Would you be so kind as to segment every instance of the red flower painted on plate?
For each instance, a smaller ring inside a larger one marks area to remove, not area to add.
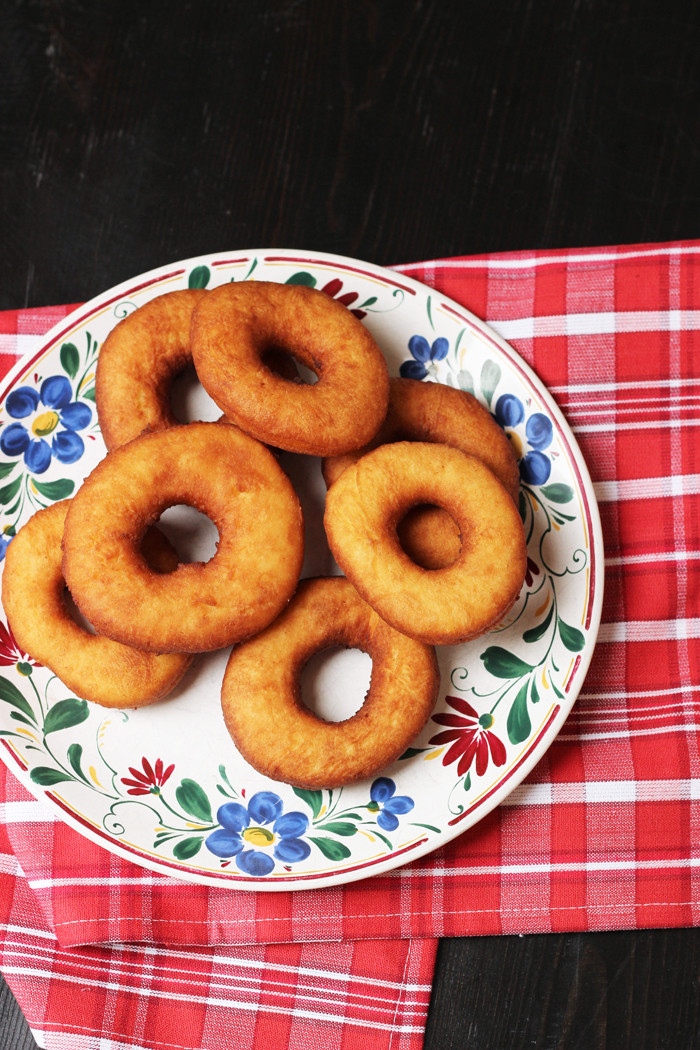
[[[5,666],[16,665],[20,673],[26,676],[31,675],[33,667],[41,667],[42,665],[32,658],[18,646],[10,627],[0,621],[0,665]]]
[[[490,757],[495,766],[503,766],[506,760],[506,749],[499,737],[490,730],[495,720],[489,712],[479,716],[476,710],[465,700],[459,697],[447,696],[446,701],[458,714],[447,713],[434,715],[432,720],[440,725],[451,727],[429,739],[429,744],[442,745],[453,742],[442,758],[442,764],[446,766],[458,760],[457,772],[459,776],[466,774],[476,758],[476,774],[482,776],[486,771]]]
[[[175,767],[173,763],[164,770],[162,759],[156,759],[155,770],[144,756],[142,760],[143,772],[129,766],[129,771],[135,779],[121,778],[123,784],[129,787],[128,794],[137,795],[160,794],[161,789],[173,772]]]
[[[359,297],[359,293],[355,292],[349,292],[342,295],[337,294],[342,290],[343,283],[340,279],[334,278],[323,287],[320,290],[344,305],[349,308]],[[350,312],[361,321],[366,315],[366,311],[358,309],[350,309]]]

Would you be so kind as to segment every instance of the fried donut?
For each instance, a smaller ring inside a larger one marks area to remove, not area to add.
[[[201,652],[221,648],[261,631],[282,610],[295,590],[303,559],[303,523],[301,507],[290,482],[268,449],[235,427],[211,423],[194,423],[144,435],[110,453],[92,472],[72,500],[65,524],[63,571],[75,603],[99,632],[125,644],[155,652]],[[220,535],[217,553],[208,563],[183,564],[167,576],[155,575],[138,550],[144,532],[171,505],[188,504],[211,518]]]
[[[330,547],[339,565],[363,597],[389,624],[410,636],[431,644],[451,644],[470,640],[499,622],[518,597],[526,572],[526,546],[523,526],[515,504],[500,482],[480,460],[443,444],[401,442],[379,447],[345,470],[328,492],[324,522]],[[425,503],[439,505],[451,514],[461,532],[462,546],[458,559],[448,567],[430,572],[415,564],[402,549],[397,534],[397,525],[412,506]]]
[[[333,788],[370,777],[397,759],[425,725],[437,699],[440,677],[434,648],[410,639],[391,628],[363,601],[347,579],[336,577],[303,580],[288,607],[268,629],[233,649],[226,669],[222,690],[222,705],[226,725],[240,753],[251,766],[270,778],[304,788]],[[335,646],[359,649],[369,654],[373,662],[369,691],[361,708],[350,719],[335,723],[321,720],[304,705],[300,688],[301,671],[313,654]]]
[[[146,431],[158,431],[179,425],[170,406],[169,396],[172,380],[192,362],[190,343],[190,322],[195,305],[208,293],[202,289],[186,289],[163,294],[146,303],[119,322],[102,345],[98,359],[95,386],[96,403],[102,435],[108,450],[119,447]]]
[[[192,313],[196,305],[207,292],[202,289],[186,289],[163,294],[145,304],[119,322],[106,339],[99,353],[95,385],[96,401],[102,436],[109,451],[148,431],[158,431],[179,425],[170,405],[170,388],[175,377],[193,363],[190,345],[190,328]],[[269,368],[291,382],[298,378],[298,372],[290,356],[273,350],[265,360]]]
[[[385,421],[374,439],[362,449],[341,456],[323,459],[323,474],[329,488],[347,467],[378,446],[399,441],[416,441],[445,443],[479,459],[493,472],[516,502],[519,491],[519,472],[515,455],[507,435],[472,394],[437,383],[426,383],[411,379],[391,378],[389,404]],[[414,507],[398,527],[399,538],[404,549],[415,562],[425,569],[445,568],[458,558],[461,545],[459,531],[451,517],[443,510],[433,507]]]
[[[375,435],[387,411],[389,379],[384,357],[369,332],[344,306],[323,293],[304,286],[259,282],[222,284],[200,301],[192,317],[191,340],[196,371],[205,389],[230,420],[261,441],[289,451],[314,455],[336,455],[363,446]],[[269,349],[281,349],[315,372],[319,378],[316,384],[289,383],[266,367],[262,359]]]
[[[7,549],[2,588],[2,602],[12,630],[19,645],[36,660],[51,669],[70,690],[80,697],[106,707],[129,708],[147,705],[167,695],[180,680],[192,661],[192,655],[146,653],[126,646],[100,635],[94,636],[72,620],[64,601],[65,586],[61,566],[61,540],[69,501],[62,501],[39,511],[22,527]],[[177,567],[177,554],[163,534],[153,527],[144,535],[143,553],[156,572],[169,572]]]

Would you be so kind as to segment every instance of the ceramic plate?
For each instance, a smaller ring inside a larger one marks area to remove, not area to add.
[[[80,834],[145,867],[192,882],[260,890],[283,890],[336,885],[383,872],[428,853],[476,823],[511,792],[548,749],[572,706],[590,661],[601,612],[603,559],[599,517],[588,472],[570,430],[546,389],[520,357],[494,332],[458,304],[412,279],[366,263],[324,254],[262,250],[203,257],[155,270],[103,293],[52,329],[8,376],[0,393],[0,557],[18,528],[39,508],[71,496],[105,453],[95,410],[94,374],[101,343],[119,320],[153,297],[181,287],[211,288],[230,281],[263,280],[317,287],[345,305],[370,329],[386,356],[390,372],[472,391],[504,427],[519,458],[522,481],[519,504],[528,542],[528,573],[520,598],[503,623],[475,642],[438,649],[442,686],[433,718],[401,758],[372,780],[334,791],[300,790],[266,779],[242,761],[225,729],[218,696],[228,651],[198,658],[172,698],[141,710],[111,712],[72,696],[57,678],[18,650],[6,624],[0,620],[0,753],[26,787]],[[337,721],[358,708],[369,680],[370,660],[355,650],[317,657],[305,674],[305,689],[316,712]],[[324,488],[318,459],[284,454],[281,461],[299,492],[307,521],[305,576],[338,572],[326,545],[322,524]],[[168,529],[198,557],[212,556],[213,541],[186,512],[173,508]],[[176,392],[182,418],[216,418],[219,412],[195,384],[183,381]]]

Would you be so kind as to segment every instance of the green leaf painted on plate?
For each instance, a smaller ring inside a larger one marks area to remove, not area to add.
[[[77,743],[72,743],[67,750],[67,755],[69,763],[75,772],[87,783],[89,782],[82,770],[81,763],[83,750],[81,745]]]
[[[471,373],[467,370],[461,369],[458,374],[458,382],[460,389],[473,395],[474,393],[474,382]]]
[[[540,697],[538,691],[535,677],[533,677],[531,684],[530,697],[532,702],[535,703],[539,702]]]
[[[177,801],[183,810],[204,823],[210,823],[212,819],[211,807],[207,795],[198,783],[188,778],[184,778],[175,792]]]
[[[173,854],[177,860],[187,860],[195,856],[201,848],[203,840],[202,837],[191,837],[180,841],[173,847]]]
[[[316,286],[317,282],[316,278],[308,272],[301,271],[296,273],[289,277],[285,283],[296,285],[302,285],[313,288]]]
[[[61,345],[60,354],[60,362],[65,372],[69,375],[71,379],[75,379],[78,371],[80,360],[79,352],[74,344],[70,343],[65,343]]]
[[[349,848],[342,843],[328,838],[309,837],[309,840],[315,844],[326,858],[333,861],[341,861],[351,857],[351,852]]]
[[[206,265],[201,265],[196,267],[190,272],[188,280],[188,287],[191,289],[203,289],[207,287],[211,274],[209,269]]]
[[[95,402],[96,398],[95,393],[95,389],[94,385],[87,390],[80,393],[80,396],[85,399],[88,399]]]
[[[469,791],[471,787],[471,776],[470,772],[468,772],[464,782],[464,788],[465,792]]]
[[[30,774],[30,777],[33,782],[41,786],[51,786],[62,782],[76,780],[73,776],[65,772],[48,767],[39,766],[33,769]]]
[[[533,667],[511,653],[499,646],[491,646],[480,657],[484,662],[486,670],[496,677],[507,679],[518,678],[532,671]]]
[[[524,494],[521,490],[519,493],[518,504],[519,513],[522,521],[524,523],[526,519],[527,509],[527,502]]]
[[[0,505],[7,506],[16,496],[20,486],[22,478],[21,476],[0,489]]]
[[[69,698],[53,705],[45,718],[43,730],[45,735],[81,724],[90,716],[87,702],[81,699]]]
[[[33,710],[28,702],[16,686],[0,675],[0,698],[24,713],[36,724],[36,719]]]
[[[431,750],[427,748],[408,748],[400,757],[398,760],[400,761],[412,758],[429,750]]]
[[[512,744],[518,744],[527,739],[531,731],[531,724],[527,707],[527,701],[528,683],[524,683],[519,691],[510,709],[507,720],[507,730],[509,739]]]
[[[540,488],[540,493],[552,502],[563,504],[569,502],[573,499],[574,491],[569,485],[562,483],[555,483]]]
[[[354,835],[357,831],[357,827],[353,823],[337,821],[319,825],[319,830],[320,830],[344,837],[348,837]]]
[[[11,711],[10,714],[11,719],[18,721],[32,728],[35,728],[35,723],[29,719],[23,714],[18,711]]]
[[[548,613],[544,620],[537,626],[523,633],[523,640],[527,643],[533,643],[539,640],[546,632],[549,627],[553,617],[554,609],[554,605],[552,602]]]
[[[585,636],[579,629],[572,627],[567,624],[560,618],[558,618],[558,626],[561,639],[563,643],[570,652],[579,652],[585,647]]]
[[[488,360],[483,363],[481,372],[480,381],[482,392],[490,408],[493,396],[501,377],[501,368],[496,362]]]
[[[18,461],[6,463],[0,463],[0,480],[1,480],[8,476],[16,466]]]
[[[360,304],[357,308],[362,309],[374,305],[377,301],[377,296],[372,296]]]
[[[40,482],[35,479],[32,479],[34,485],[39,493],[49,500],[57,501],[71,497],[75,487],[75,483],[68,479],[61,479],[51,482]]]
[[[321,791],[314,790],[310,790],[294,787],[293,792],[307,804],[312,811],[314,820],[319,815],[323,802],[323,796]]]
[[[440,829],[432,825],[425,824],[421,823],[412,823],[410,826],[420,827],[440,834]]]
[[[551,673],[549,673],[549,677],[550,683],[556,695],[560,699],[564,699],[564,695],[559,689],[554,682],[552,678]]]

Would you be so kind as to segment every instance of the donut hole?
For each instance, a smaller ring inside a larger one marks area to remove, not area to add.
[[[206,392],[199,380],[193,365],[191,365],[175,376],[170,389],[170,406],[175,417],[179,423],[185,424],[197,421],[213,422],[218,420],[221,416],[221,410]]]
[[[350,718],[361,708],[369,688],[372,665],[371,657],[360,650],[335,647],[320,652],[311,657],[301,672],[301,691],[304,704],[316,716],[326,722],[341,722]]]
[[[82,613],[75,603],[71,594],[66,586],[63,592],[63,602],[66,610],[73,621],[87,633],[94,636],[97,632],[93,626]]]
[[[293,354],[281,347],[273,346],[264,351],[261,356],[261,361],[269,370],[287,380],[299,384],[314,385],[320,377],[315,371],[308,367],[297,358]]]
[[[455,562],[462,551],[463,539],[459,527],[447,510],[432,504],[420,504],[409,509],[399,522],[396,530],[401,547],[411,560],[424,569],[432,571],[447,568]]]
[[[206,563],[216,554],[219,538],[219,531],[209,517],[188,505],[183,504],[170,507],[163,512],[158,523],[159,529],[170,541],[177,552],[180,563]]]

